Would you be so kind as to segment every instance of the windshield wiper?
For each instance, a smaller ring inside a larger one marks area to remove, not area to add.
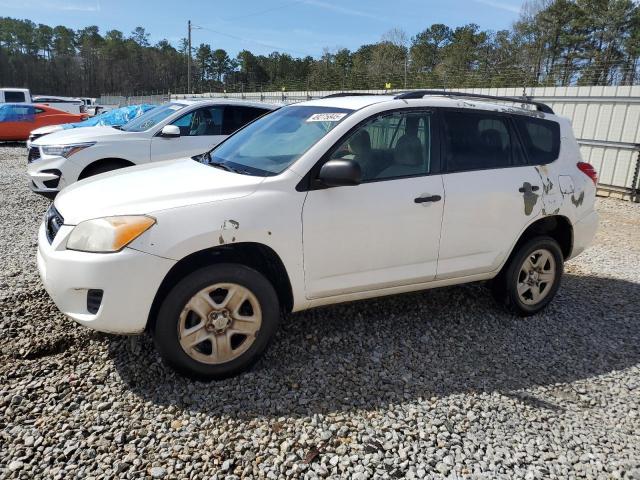
[[[211,150],[201,155],[193,157],[192,158],[206,165],[212,166],[220,169],[234,173],[245,175],[252,175],[248,170],[234,167],[222,161],[216,161],[212,159],[214,158],[211,154]]]
[[[228,171],[232,172],[237,173],[236,170],[221,162],[211,161],[210,161],[205,164]]]
[[[112,125],[111,124],[112,128],[120,130],[123,130],[122,126],[118,125]]]

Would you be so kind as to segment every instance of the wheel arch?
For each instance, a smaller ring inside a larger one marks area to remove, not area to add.
[[[271,282],[275,289],[283,312],[288,313],[292,311],[293,305],[293,291],[288,273],[279,255],[270,247],[261,243],[251,242],[241,242],[232,244],[211,247],[190,254],[176,263],[165,276],[156,293],[149,312],[146,329],[150,330],[154,325],[158,311],[163,300],[176,283],[190,273],[200,268],[221,263],[235,263],[247,266],[256,270],[262,274]]]
[[[548,236],[557,241],[559,245],[565,260],[570,258],[573,248],[573,227],[571,222],[566,216],[560,215],[550,215],[538,219],[534,221],[526,227],[512,248],[502,267],[506,266],[522,244],[537,236],[543,235]]]
[[[96,160],[85,166],[79,175],[77,180],[81,180],[91,176],[91,172],[97,168],[98,166],[111,163],[119,166],[119,168],[122,168],[135,165],[135,163],[131,161],[126,159],[113,157],[114,158],[104,158]]]

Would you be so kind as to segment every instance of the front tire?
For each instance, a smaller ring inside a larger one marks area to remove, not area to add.
[[[498,277],[493,282],[493,295],[511,311],[521,316],[529,316],[538,312],[547,306],[555,296],[560,286],[564,265],[563,255],[559,245],[552,237],[540,236],[529,240],[520,246]]]
[[[218,264],[195,271],[178,282],[162,303],[153,329],[153,335],[156,347],[165,362],[180,373],[194,379],[205,380],[221,379],[233,376],[251,367],[262,354],[275,334],[279,321],[279,304],[277,295],[272,285],[262,274],[244,265],[232,264]]]

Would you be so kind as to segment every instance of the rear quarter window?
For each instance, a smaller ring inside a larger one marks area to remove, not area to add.
[[[10,103],[20,103],[25,102],[25,94],[22,92],[6,91],[4,92],[5,102]]]
[[[560,149],[560,127],[558,122],[536,118],[514,117],[520,134],[522,138],[523,146],[527,154],[529,164],[545,164],[553,162],[558,158]]]

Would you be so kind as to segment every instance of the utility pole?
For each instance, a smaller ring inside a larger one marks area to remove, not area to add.
[[[191,93],[191,22],[192,21],[188,20],[188,48],[187,73],[188,77],[187,80],[187,94],[190,95]]]
[[[404,89],[408,88],[407,87],[407,76],[408,64],[408,60],[407,56],[405,56],[404,69]]]

